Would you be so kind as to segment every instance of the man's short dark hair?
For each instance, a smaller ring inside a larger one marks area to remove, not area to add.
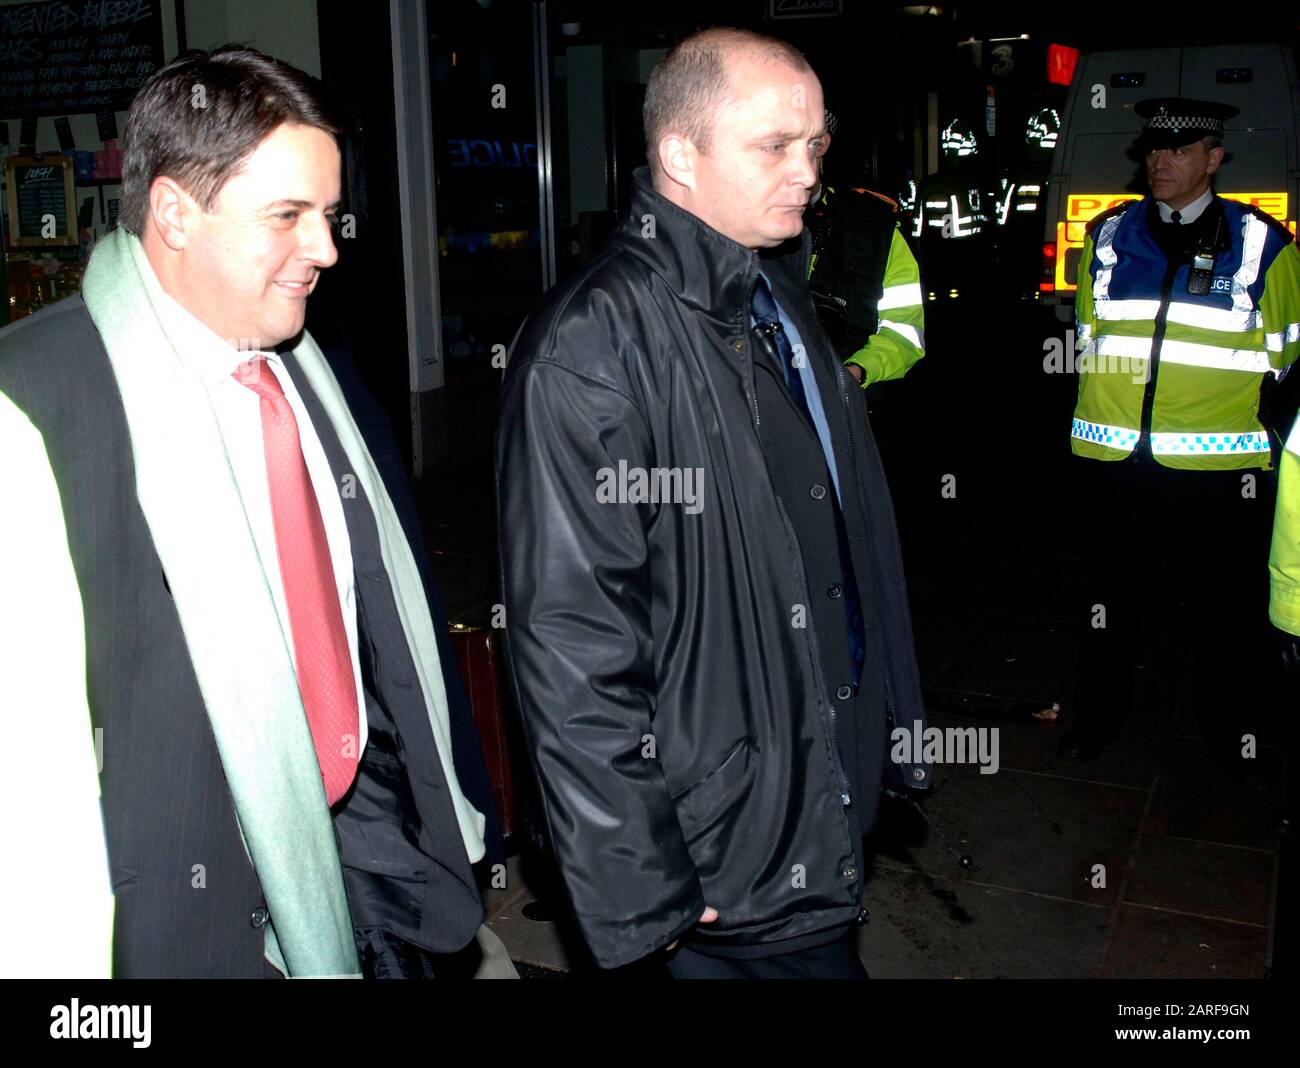
[[[798,49],[778,39],[743,29],[716,27],[693,33],[670,49],[652,71],[647,87],[643,110],[647,158],[656,169],[659,142],[667,133],[675,131],[685,134],[701,152],[709,152],[717,114],[732,99],[727,70],[727,59],[744,55],[755,55],[767,61],[783,63],[797,70],[812,72],[811,64]]]
[[[306,74],[255,49],[229,45],[210,52],[189,52],[154,73],[134,98],[124,128],[121,225],[139,236],[148,212],[149,189],[154,179],[164,175],[177,181],[207,212],[212,209],[219,191],[267,136],[284,122],[318,128],[339,140],[343,131],[326,106],[319,83]]]

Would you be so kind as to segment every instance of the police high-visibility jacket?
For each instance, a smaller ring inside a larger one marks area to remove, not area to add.
[[[885,195],[857,187],[840,196],[825,184],[812,210],[813,254],[809,262],[807,279],[824,326],[841,359],[864,368],[863,386],[900,378],[924,355],[924,309],[918,264],[899,228],[896,203]]]
[[[878,331],[867,338],[864,346],[847,358],[845,362],[859,365],[864,369],[863,387],[879,382],[902,378],[914,363],[924,356],[924,309],[918,264],[895,222],[883,283],[883,292],[877,305]]]
[[[1270,617],[1275,626],[1291,634],[1300,636],[1300,417],[1298,417],[1285,444],[1279,466],[1278,496],[1269,562],[1270,576]]]
[[[1189,292],[1190,254],[1185,263],[1168,259],[1152,231],[1153,208],[1148,198],[1119,207],[1093,221],[1083,246],[1076,299],[1076,344],[1080,347],[1078,400],[1072,427],[1073,453],[1102,460],[1120,460],[1143,448],[1164,466],[1188,469],[1271,468],[1269,435],[1257,416],[1264,376],[1279,375],[1300,355],[1300,255],[1289,232],[1253,207],[1215,197],[1204,211],[1208,225],[1221,210],[1223,223],[1211,270],[1202,274],[1209,291],[1200,296]]]

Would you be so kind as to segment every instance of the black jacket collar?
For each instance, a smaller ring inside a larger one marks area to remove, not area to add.
[[[615,241],[642,259],[687,303],[720,320],[745,327],[754,283],[760,264],[758,255],[717,231],[696,216],[672,203],[653,189],[647,166],[635,170],[630,214],[616,234]],[[763,250],[762,267],[766,272],[771,256],[785,256],[800,250],[801,238],[795,238],[772,250]]]

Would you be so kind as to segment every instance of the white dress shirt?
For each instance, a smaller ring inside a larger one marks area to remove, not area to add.
[[[350,543],[339,490],[319,439],[288,370],[275,352],[240,351],[229,345],[165,293],[159,311],[183,361],[201,381],[209,397],[261,561],[268,579],[276,610],[296,672],[296,656],[281,574],[266,469],[259,396],[232,376],[238,365],[261,354],[280,383],[298,426],[300,443],[327,537],[358,698],[358,760],[364,749],[368,735],[359,661],[355,579]]]
[[[1179,210],[1180,216],[1179,225],[1188,225],[1196,221],[1212,201],[1214,194],[1212,189],[1207,189],[1199,198]],[[1161,201],[1157,201],[1157,206],[1162,222],[1170,223],[1173,209]]]

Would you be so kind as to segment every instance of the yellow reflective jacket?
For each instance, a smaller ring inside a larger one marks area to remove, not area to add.
[[[879,318],[878,331],[869,337],[864,346],[844,362],[861,366],[864,370],[863,387],[879,382],[902,378],[913,365],[924,356],[924,308],[918,263],[895,223],[883,282],[884,290],[877,307]]]
[[[1173,263],[1167,258],[1151,229],[1149,199],[1122,205],[1094,221],[1083,246],[1076,298],[1079,392],[1071,433],[1074,454],[1104,460],[1118,460],[1147,447],[1156,461],[1168,467],[1203,470],[1272,467],[1269,434],[1258,418],[1260,389],[1265,375],[1279,376],[1300,354],[1300,254],[1287,230],[1249,206],[1215,197],[1205,213],[1222,212],[1221,242],[1203,275],[1208,292],[1190,292],[1191,262]]]
[[[1269,564],[1270,576],[1269,617],[1277,627],[1291,634],[1300,636],[1300,417],[1297,418],[1284,447],[1279,467],[1278,495]]]

